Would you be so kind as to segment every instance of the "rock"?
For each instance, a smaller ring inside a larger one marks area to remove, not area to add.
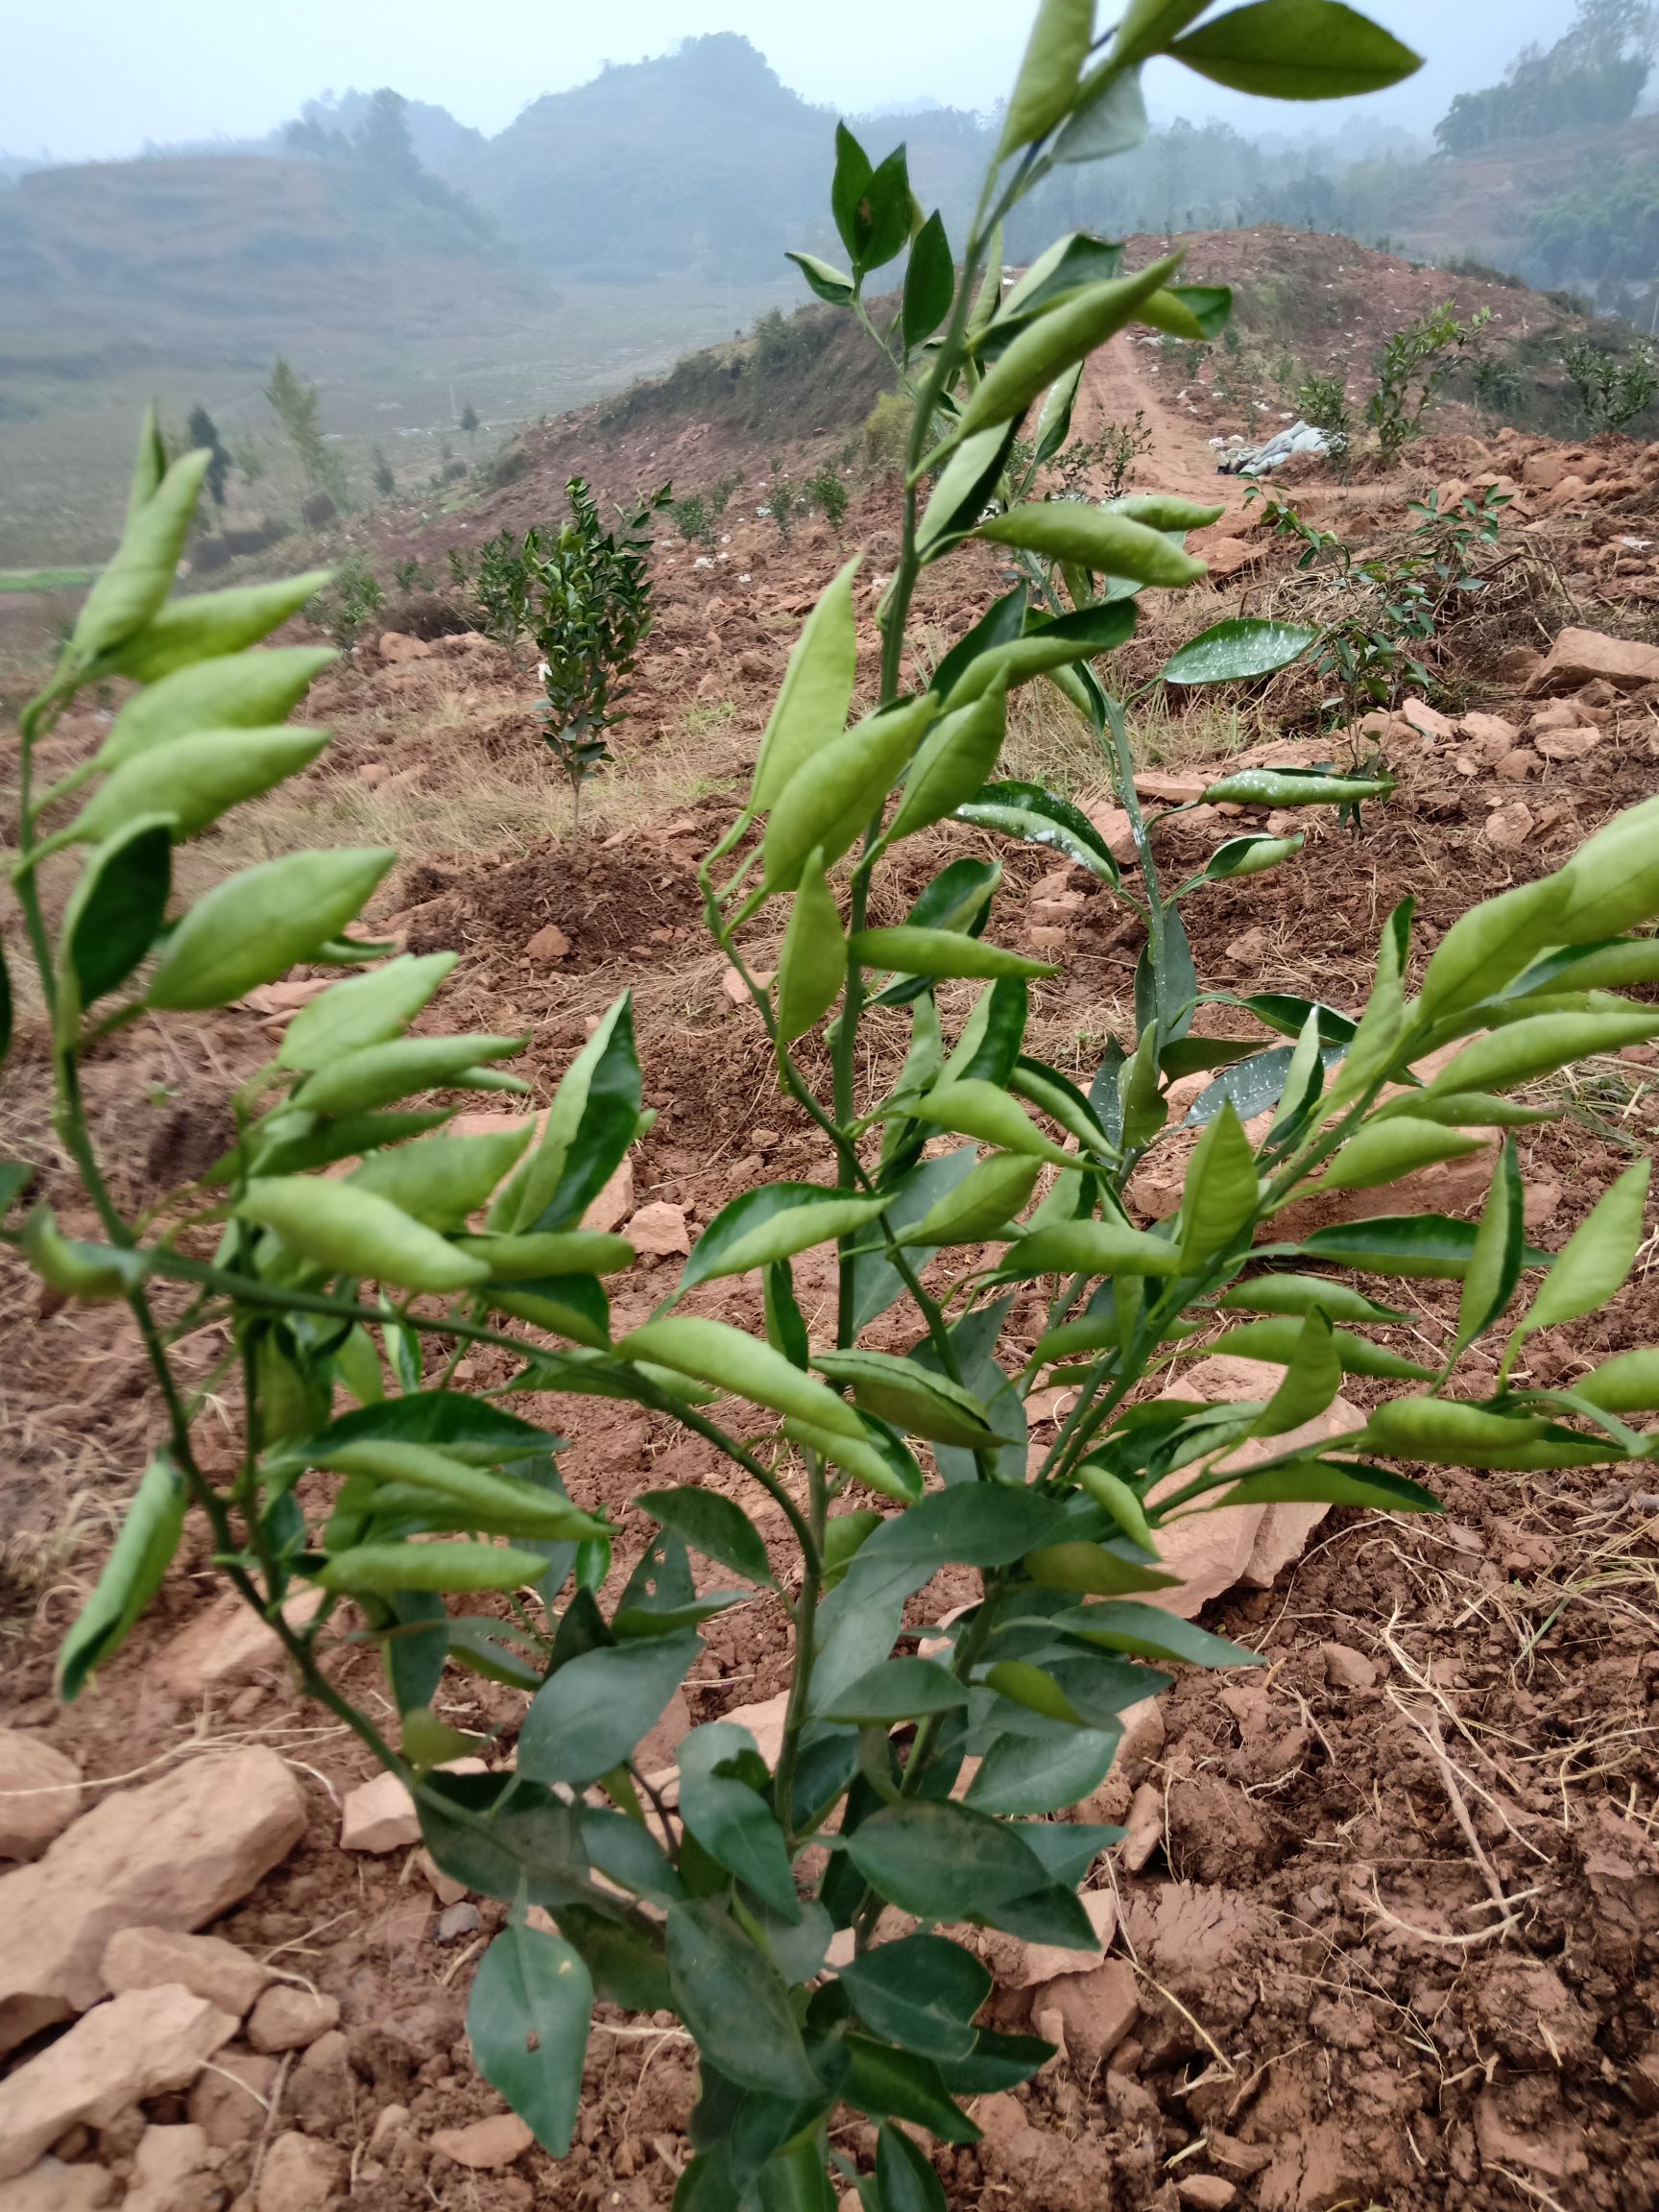
[[[1541,666],[1544,657],[1530,646],[1521,645],[1509,649],[1500,656],[1495,665],[1497,675],[1506,684],[1524,689],[1529,685]]]
[[[1527,748],[1519,747],[1502,757],[1496,764],[1495,773],[1502,781],[1524,781],[1541,765],[1538,757]]]
[[[352,2104],[353,2079],[348,2037],[338,2028],[325,2031],[303,2051],[288,2081],[284,2103],[292,2118],[306,2132],[328,2133],[349,2118]]]
[[[279,1633],[236,1593],[228,1590],[198,1616],[169,1643],[156,1667],[158,1678],[175,1695],[195,1705],[205,1694],[232,1688],[262,1672],[281,1671],[286,1660]],[[315,1615],[325,1593],[311,1587],[298,1592],[283,1604],[283,1614],[290,1626],[301,1626]]]
[[[1539,516],[1552,516],[1566,513],[1584,502],[1589,489],[1587,480],[1577,474],[1567,474],[1536,503]]]
[[[1238,2193],[1235,2185],[1218,2175],[1195,2174],[1176,2179],[1176,2195],[1182,2203],[1199,2207],[1201,2212],[1222,2212],[1236,2200]]]
[[[1184,776],[1156,771],[1142,771],[1137,773],[1135,782],[1137,794],[1142,798],[1167,805],[1185,805],[1201,799],[1212,779],[1199,776]]]
[[[1146,1600],[1190,1620],[1210,1600],[1240,1581],[1269,1588],[1283,1568],[1301,1553],[1310,1532],[1329,1509],[1321,1504],[1276,1504],[1231,1506],[1177,1522],[1159,1533],[1164,1568],[1182,1578],[1179,1587],[1146,1594]],[[1270,1363],[1219,1356],[1199,1361],[1163,1394],[1167,1399],[1193,1399],[1216,1404],[1229,1399],[1266,1400],[1276,1391],[1284,1370]],[[1270,1455],[1296,1447],[1311,1448],[1364,1426],[1364,1415],[1340,1395],[1322,1414],[1285,1437],[1244,1442],[1219,1464],[1239,1473]],[[1178,1486],[1180,1476],[1168,1479],[1168,1487]]]
[[[526,943],[523,950],[526,956],[535,961],[543,962],[564,959],[572,950],[571,941],[565,933],[554,924],[548,924],[533,935]]]
[[[1545,732],[1534,738],[1536,752],[1546,759],[1553,761],[1581,759],[1603,743],[1603,733],[1595,728],[1556,728]]]
[[[0,1859],[30,1861],[36,1859],[72,1820],[79,1807],[81,1769],[35,1731],[0,1727]]]
[[[261,2170],[253,2212],[324,2212],[345,2174],[345,2154],[336,2147],[294,2130],[279,2135],[270,2146]]]
[[[376,2116],[370,2138],[369,2149],[372,2155],[380,2155],[395,2137],[408,2128],[412,2118],[408,2107],[399,2104],[392,2104],[382,2107]]]
[[[1056,1980],[1038,1991],[1032,2002],[1034,2014],[1039,2008],[1058,2011],[1063,2025],[1065,2046],[1081,2077],[1092,2077],[1130,2032],[1141,2011],[1134,1967],[1125,1960],[1113,1958],[1088,1972]]]
[[[1403,704],[1402,712],[1405,719],[1420,733],[1432,739],[1443,741],[1452,739],[1455,733],[1455,726],[1448,717],[1415,696],[1407,695]]]
[[[1067,2041],[1064,2017],[1058,2008],[1046,2007],[1041,2009],[1033,2009],[1032,2024],[1037,2035],[1054,2047],[1052,2057],[1045,2062],[1045,2067],[1069,2063],[1070,2055]]]
[[[1120,1862],[1128,1872],[1140,1872],[1164,1840],[1165,1804],[1163,1792],[1154,1785],[1145,1782],[1135,1791],[1129,1806],[1125,1838],[1120,1847]]]
[[[194,1930],[222,1915],[281,1861],[305,1831],[307,1803],[296,1775],[273,1750],[250,1745],[222,1757],[194,1757],[153,1783],[110,1794],[63,1833],[39,1861],[0,1877],[0,1925],[8,1934],[0,1952],[0,2052],[94,2003],[104,1992],[101,1962],[110,1936],[127,1925]]]
[[[278,2069],[278,2061],[233,2044],[216,2053],[211,2068],[204,2068],[188,2094],[186,2109],[189,2120],[204,2128],[210,2144],[217,2149],[232,2150],[259,2132]]]
[[[381,635],[378,641],[378,649],[381,660],[389,664],[431,658],[433,654],[433,643],[408,635],[388,632]]]
[[[436,1941],[447,1943],[476,1933],[482,1924],[480,1911],[477,1906],[469,1900],[463,1899],[447,1906],[440,1915],[436,1932]]]
[[[1121,862],[1133,859],[1135,852],[1133,830],[1128,813],[1116,804],[1109,793],[1086,792],[1079,797],[1080,807],[1115,857]]]
[[[105,1949],[101,1964],[104,1983],[112,1993],[176,1982],[227,2012],[243,2015],[275,1978],[272,1969],[232,1944],[218,1937],[189,1935],[158,1927],[136,1926],[119,1930]]]
[[[1084,1892],[1080,1900],[1094,1931],[1097,1944],[1094,1953],[1049,1944],[1022,1943],[1017,1938],[1008,1938],[1009,1943],[1018,1945],[1018,1957],[1008,1961],[999,1957],[997,1965],[998,1983],[1001,1986],[1020,1988],[1057,1983],[1061,1978],[1085,1974],[1102,1959],[1118,1923],[1116,1893],[1108,1889]]]
[[[1117,1717],[1121,1732],[1115,1766],[1127,1770],[1156,1757],[1165,1745],[1166,1726],[1161,1703],[1157,1697],[1146,1697],[1121,1711]]]
[[[689,1252],[690,1246],[685,1213],[682,1207],[666,1201],[656,1201],[641,1207],[628,1221],[625,1234],[640,1254],[657,1257],[684,1256]]]
[[[253,2008],[247,2027],[248,2040],[255,2051],[269,2056],[302,2048],[337,2026],[340,2016],[340,2002],[331,1996],[316,1994],[289,1984],[276,1984],[264,1991]]]
[[[378,1854],[411,1846],[421,1841],[421,1826],[412,1796],[397,1776],[387,1770],[348,1791],[343,1802],[339,1844],[343,1850]]]
[[[431,2147],[460,2165],[475,2171],[497,2172],[513,2164],[535,2140],[532,2130],[517,2115],[510,2112],[495,2115],[458,2128],[440,2130],[431,2136]]]
[[[1551,650],[1525,688],[1529,698],[1552,691],[1575,690],[1588,683],[1602,680],[1620,691],[1630,691],[1659,680],[1659,646],[1613,637],[1586,629],[1567,628],[1560,633]]]
[[[1527,488],[1538,491],[1551,491],[1571,473],[1572,465],[1562,450],[1551,447],[1529,455],[1523,464],[1520,471],[1521,481]]]
[[[201,2126],[183,2123],[148,2126],[133,2156],[133,2172],[121,2212],[192,2212],[201,2200],[200,2192],[189,2185],[202,2171],[210,2146]]]
[[[635,1182],[632,1159],[626,1156],[602,1188],[583,1216],[583,1227],[596,1232],[611,1233],[615,1232],[634,1210]]]
[[[1517,850],[1527,842],[1533,831],[1533,816],[1525,803],[1517,800],[1508,803],[1492,812],[1485,822],[1483,833],[1487,842],[1500,850]]]
[[[1251,1898],[1220,1887],[1179,1881],[1130,1885],[1124,1902],[1125,1936],[1135,1957],[1167,1985],[1199,1986],[1277,1936],[1269,1932],[1267,1911]]]
[[[209,2056],[236,2032],[237,2020],[178,1984],[127,1992],[92,2008],[60,2037],[0,2082],[0,2180],[24,2172],[78,2122],[102,2127],[132,2104],[164,2092],[188,2088]]]
[[[1488,763],[1494,763],[1511,751],[1519,742],[1522,733],[1517,725],[1501,716],[1476,711],[1463,715],[1457,728],[1464,737],[1475,745]]]
[[[415,1869],[426,1883],[441,1905],[446,1906],[457,1902],[468,1894],[465,1885],[445,1874],[438,1867],[427,1851],[423,1849],[416,1855]]]
[[[1320,1647],[1328,1683],[1334,1688],[1355,1691],[1373,1689],[1376,1685],[1380,1671],[1377,1664],[1350,1647],[1334,1642],[1329,1642]]]
[[[111,2202],[119,2187],[116,2176],[96,2164],[66,2164],[51,2156],[41,2159],[25,2174],[8,2182],[5,2197],[6,2212],[94,2212]]]
[[[1262,562],[1271,548],[1265,543],[1256,543],[1235,537],[1222,537],[1207,543],[1201,550],[1212,581],[1223,581]]]

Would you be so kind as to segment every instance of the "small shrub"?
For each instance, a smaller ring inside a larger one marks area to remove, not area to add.
[[[1623,358],[1606,353],[1581,340],[1568,347],[1561,359],[1576,393],[1585,425],[1594,434],[1620,430],[1648,409],[1659,390],[1659,356],[1650,346],[1640,346]]]
[[[502,445],[481,468],[479,472],[485,490],[504,490],[529,473],[533,466],[531,455],[520,444],[511,442]]]
[[[1295,390],[1294,405],[1307,422],[1325,433],[1332,458],[1340,469],[1346,465],[1352,439],[1353,421],[1344,376],[1336,369],[1325,374],[1310,372]]]
[[[796,513],[804,504],[801,494],[786,477],[775,472],[767,488],[765,509],[785,543],[789,541]]]
[[[880,395],[862,426],[861,442],[864,465],[877,479],[885,479],[903,466],[910,428],[910,410],[899,393],[888,392]]]
[[[1367,419],[1376,433],[1381,456],[1388,467],[1397,464],[1406,445],[1421,432],[1426,415],[1449,375],[1490,319],[1490,309],[1482,309],[1466,322],[1458,319],[1454,302],[1449,301],[1426,312],[1388,339],[1377,363],[1378,382],[1367,405]]]
[[[384,606],[384,593],[373,571],[360,553],[352,549],[339,565],[330,587],[311,604],[310,611],[338,647],[349,649]]]
[[[837,537],[841,535],[851,501],[846,486],[832,465],[827,463],[804,480],[800,488],[804,503],[817,506],[827,518]]]
[[[526,628],[532,586],[531,563],[540,543],[534,529],[520,541],[506,530],[480,547],[473,589],[479,611],[479,626],[486,636],[511,648]],[[465,582],[465,560],[451,553],[452,573]]]
[[[683,539],[688,543],[707,541],[712,533],[712,519],[708,503],[700,493],[693,493],[674,502],[671,512],[673,520]]]
[[[388,500],[396,495],[397,488],[396,475],[387,457],[381,448],[375,447],[373,456],[372,480],[374,490],[381,498]]]
[[[616,531],[605,531],[587,482],[576,476],[565,486],[572,515],[553,541],[525,554],[529,589],[526,619],[541,657],[539,669],[544,695],[542,734],[571,788],[573,831],[579,829],[582,789],[610,760],[605,733],[625,718],[625,700],[639,647],[650,634],[653,617],[649,559],[652,517],[672,505],[671,488],[666,485],[621,516]]]
[[[393,561],[391,571],[394,584],[398,591],[406,595],[420,589],[430,589],[433,580],[417,557],[407,556]]]

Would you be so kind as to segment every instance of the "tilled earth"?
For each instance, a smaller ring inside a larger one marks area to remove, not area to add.
[[[1026,2090],[978,2100],[979,2145],[935,2152],[950,2204],[1066,2212],[1238,2204],[1276,2212],[1539,2205],[1613,2212],[1659,2202],[1659,1482],[1596,1472],[1527,1477],[1450,1472],[1433,1521],[1334,1512],[1271,1588],[1223,1597],[1203,1617],[1268,1662],[1249,1675],[1184,1674],[1089,1810],[1133,1832],[1090,1879],[1118,1896],[1118,1933],[1099,1972],[994,1999],[998,2025],[1060,2019],[1067,2048]],[[97,1693],[64,1715],[50,1700],[50,1649],[98,1566],[154,1419],[135,1343],[113,1309],[57,1309],[6,1262],[15,1314],[5,1373],[8,1720],[69,1753],[108,1788],[232,1743],[268,1743],[301,1777],[313,1815],[305,1839],[215,1931],[339,2001],[345,2050],[260,2077],[268,2111],[213,2120],[214,2163],[154,2212],[304,2212],[265,2173],[270,2142],[296,2128],[342,2153],[329,2201],[382,2212],[426,2207],[664,2207],[685,2159],[693,2056],[675,2024],[599,2012],[577,2143],[562,2164],[532,2148],[496,2171],[462,2166],[432,2138],[501,2108],[473,2072],[463,2027],[470,1971],[502,1909],[445,1910],[412,1850],[343,1854],[338,1802],[371,1771],[356,1743],[261,1662],[204,1694],[183,1688],[168,1655],[215,1598],[205,1547],[189,1551]],[[836,549],[820,524],[784,548],[734,520],[723,566],[762,587],[746,595],[680,548],[621,752],[624,779],[685,735],[686,704],[719,703],[698,738],[701,782],[661,812],[480,857],[433,846],[403,864],[375,916],[413,948],[461,950],[443,1022],[533,1032],[522,1067],[543,1100],[596,1013],[631,986],[654,1128],[635,1150],[633,1206],[678,1210],[688,1235],[759,1178],[823,1176],[827,1146],[774,1089],[757,1023],[733,1001],[702,934],[695,863],[729,821],[792,633]],[[1295,864],[1189,902],[1196,965],[1208,988],[1299,990],[1357,1009],[1387,911],[1415,898],[1418,959],[1475,900],[1542,872],[1659,779],[1650,696],[1593,683],[1574,700],[1573,727],[1595,734],[1576,758],[1538,751],[1528,657],[1568,621],[1641,636],[1650,569],[1616,574],[1659,501],[1634,448],[1558,450],[1515,441],[1435,450],[1441,475],[1502,474],[1520,493],[1512,541],[1527,580],[1445,673],[1450,689],[1501,723],[1372,730],[1402,779],[1396,799],[1353,829],[1321,822]],[[360,650],[313,706],[341,734],[304,788],[321,812],[397,779],[436,809],[469,771],[465,737],[421,735],[424,715],[461,707],[493,762],[535,747],[526,671],[496,647],[464,638]],[[123,1036],[88,1072],[92,1115],[127,1193],[199,1173],[225,1142],[231,1089],[268,1055],[282,1014],[269,1005]],[[1007,849],[1000,936],[1060,954],[1064,975],[1032,992],[1037,1048],[1088,1077],[1107,1035],[1127,1028],[1138,925],[1106,891]],[[1653,1060],[1645,1052],[1595,1067],[1553,1124],[1521,1133],[1534,1238],[1557,1245],[1654,1130]],[[699,1442],[635,1409],[547,1398],[522,1407],[573,1440],[562,1462],[571,1494],[619,1519],[618,1577],[646,1540],[632,1497],[667,1481],[730,1480]],[[760,1602],[719,1618],[661,1737],[776,1696],[786,1681],[781,1620]],[[1615,1311],[1530,1351],[1534,1377],[1558,1382],[1659,1328],[1650,1248]],[[39,1138],[41,1042],[25,1023],[3,1134],[36,1160],[71,1228],[82,1225],[63,1164]],[[199,2115],[200,2090],[65,2141],[62,2155],[127,2180],[143,2125]],[[1214,612],[1277,606],[1289,557],[1259,546],[1238,508],[1216,528],[1251,550]],[[462,1675],[439,1698],[445,1719],[511,1743],[523,1699]],[[942,858],[992,844],[959,826],[917,841],[878,920],[893,920]],[[1400,1347],[1436,1337],[1452,1308],[1443,1285],[1375,1286],[1412,1313]],[[1160,832],[1163,855],[1186,873],[1230,826],[1186,813]],[[620,1288],[617,1327],[644,1316],[679,1266],[667,1253]],[[331,1671],[374,1711],[387,1706],[371,1655],[343,1643]],[[1195,475],[1205,448],[1146,389],[1168,455]],[[1264,705],[1258,734],[1308,725],[1309,697],[1285,685]],[[874,498],[847,525],[877,574],[892,561]],[[967,576],[925,610],[946,637],[958,631],[981,579]],[[710,1286],[693,1305],[755,1323],[749,1292]],[[482,1350],[460,1363],[462,1381],[504,1380],[509,1356]],[[849,2125],[836,2148],[868,2170],[872,2131]],[[1476,1207],[1485,1168],[1431,1202]],[[947,1585],[916,1600],[921,1620],[968,1594]],[[1388,526],[1374,485],[1358,487],[1353,510]],[[830,1278],[799,1269],[809,1322]],[[1243,1031],[1237,1010],[1214,1006],[1200,1025]],[[896,1019],[872,1048],[898,1058],[905,1039]],[[229,1452],[236,1404],[217,1399]],[[221,1344],[187,1348],[205,1373]]]

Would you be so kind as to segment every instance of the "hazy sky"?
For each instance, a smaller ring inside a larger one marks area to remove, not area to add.
[[[785,83],[814,101],[853,111],[926,97],[981,109],[1008,88],[1035,0],[285,0],[275,10],[230,10],[207,0],[12,0],[0,84],[0,150],[74,158],[120,156],[150,142],[265,132],[324,88],[394,86],[493,133],[539,94],[585,82],[607,60],[631,61],[662,52],[680,38],[722,29],[743,33],[764,52]],[[1572,0],[1367,0],[1370,12],[1429,58],[1415,81],[1365,105],[1369,111],[1427,131],[1455,91],[1491,81],[1525,40],[1557,36],[1573,14]],[[1299,108],[1235,99],[1164,64],[1150,87],[1155,113],[1252,117],[1270,128],[1334,127],[1342,109],[1324,104]]]

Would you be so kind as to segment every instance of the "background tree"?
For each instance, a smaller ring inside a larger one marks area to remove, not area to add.
[[[233,464],[231,453],[223,445],[215,424],[204,406],[198,402],[192,409],[187,420],[186,433],[189,448],[208,450],[209,456],[204,477],[205,487],[215,506],[221,509],[225,506],[227,478]]]

